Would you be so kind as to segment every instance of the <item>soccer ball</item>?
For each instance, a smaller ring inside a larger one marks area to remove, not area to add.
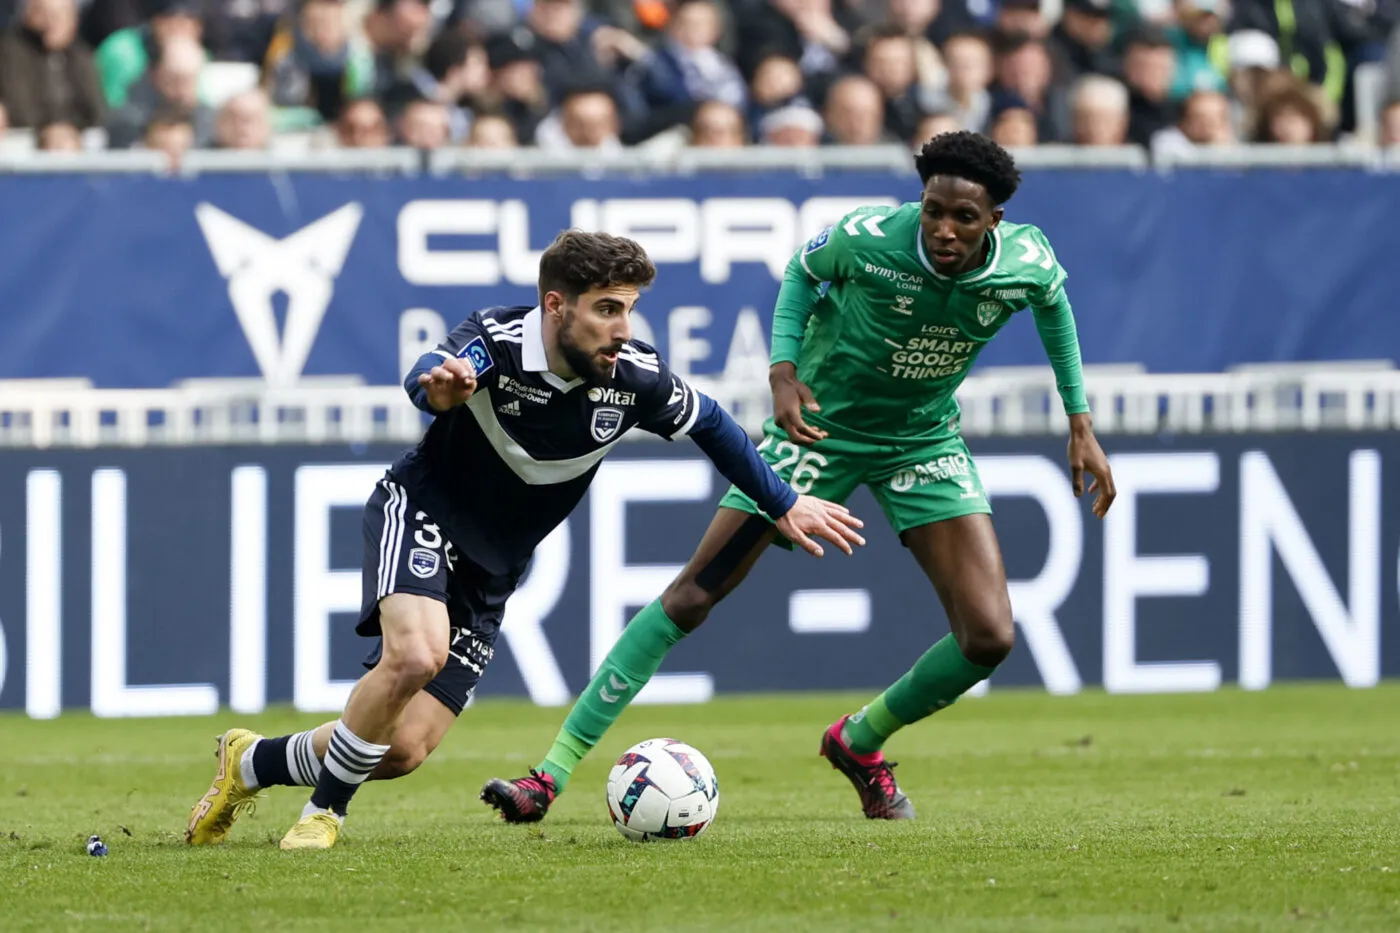
[[[624,837],[634,842],[693,839],[703,833],[714,820],[719,802],[717,778],[708,760],[696,748],[669,738],[654,738],[635,744],[619,758],[609,774],[607,792],[609,814],[615,826]]]

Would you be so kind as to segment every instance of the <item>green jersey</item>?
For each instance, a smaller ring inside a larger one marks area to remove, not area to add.
[[[953,278],[937,273],[926,253],[920,227],[921,204],[909,203],[896,208],[872,207],[854,211],[807,243],[789,265],[775,311],[772,361],[796,363],[799,379],[811,388],[822,412],[803,417],[839,437],[901,440],[931,439],[957,433],[959,411],[954,395],[983,348],[1018,311],[1031,307],[1054,368],[1067,413],[1085,412],[1077,337],[1064,287],[1066,276],[1044,234],[1034,225],[1002,222],[990,232],[987,258],[980,267]]]

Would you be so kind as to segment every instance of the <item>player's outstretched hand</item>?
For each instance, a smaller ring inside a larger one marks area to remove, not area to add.
[[[1116,490],[1109,461],[1094,435],[1087,415],[1076,415],[1071,418],[1071,429],[1067,452],[1070,467],[1073,493],[1078,498],[1084,491],[1083,477],[1086,472],[1093,478],[1088,488],[1089,493],[1097,493],[1092,506],[1092,513],[1102,520],[1116,497]]]
[[[469,361],[454,357],[443,362],[418,378],[419,385],[425,388],[429,404],[437,411],[445,412],[469,400],[476,388],[476,371]]]
[[[820,412],[820,406],[816,401],[810,388],[797,379],[795,366],[791,363],[778,363],[770,368],[770,387],[773,395],[775,423],[782,428],[793,442],[800,445],[809,445],[826,437],[827,433],[819,428],[807,425],[803,417],[803,411]]]
[[[800,495],[791,509],[776,522],[777,529],[786,538],[817,557],[823,556],[824,550],[814,538],[821,538],[836,546],[849,555],[853,553],[852,545],[863,546],[866,541],[857,531],[864,523],[843,506],[812,496]]]

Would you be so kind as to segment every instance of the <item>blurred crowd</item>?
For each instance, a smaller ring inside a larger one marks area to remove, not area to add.
[[[178,157],[191,148],[254,150],[276,147],[553,148],[811,146],[899,143],[914,147],[940,132],[960,128],[986,133],[1010,148],[1050,143],[1147,147],[1155,153],[1245,142],[1303,144],[1349,139],[1387,147],[1400,142],[1400,0],[0,0],[0,130],[44,150],[146,147]]]

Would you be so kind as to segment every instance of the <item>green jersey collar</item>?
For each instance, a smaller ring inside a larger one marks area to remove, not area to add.
[[[922,236],[922,226],[916,226],[916,247],[918,258],[927,271],[939,280],[952,280],[964,283],[971,283],[979,281],[991,275],[997,268],[1001,251],[1001,236],[999,227],[994,227],[990,232],[990,246],[988,258],[980,268],[954,277],[945,276],[937,272],[927,256]]]

